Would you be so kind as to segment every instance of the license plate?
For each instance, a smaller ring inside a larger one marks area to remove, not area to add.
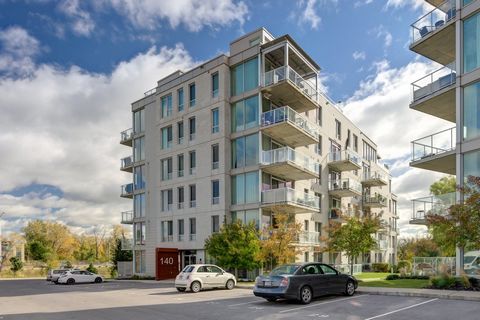
[[[270,281],[264,281],[264,287],[271,287],[272,286],[272,282]]]

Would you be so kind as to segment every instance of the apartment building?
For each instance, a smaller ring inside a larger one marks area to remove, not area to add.
[[[322,261],[333,264],[346,263],[346,258],[340,254],[320,253],[320,235],[330,219],[338,219],[338,214],[358,211],[381,214],[386,226],[378,233],[379,249],[359,258],[358,263],[395,262],[397,231],[396,197],[391,191],[391,181],[388,169],[379,159],[376,144],[357,127],[319,90],[318,79],[320,66],[288,35],[275,38],[263,27],[232,41],[229,55],[221,55],[186,72],[178,71],[162,79],[140,99],[132,103],[132,128],[121,133],[121,144],[132,147],[132,155],[121,160],[121,170],[133,174],[121,189],[121,196],[133,200],[133,210],[122,213],[122,223],[133,225],[134,273],[154,276],[158,279],[172,277],[183,265],[212,261],[204,249],[204,241],[211,234],[219,231],[222,224],[238,220],[248,223],[252,221],[261,229],[273,223],[275,211],[288,212],[304,227],[296,244],[303,249],[298,261]]]
[[[425,0],[436,7],[411,25],[411,50],[443,66],[439,69],[413,83],[413,100],[409,108],[446,120],[452,124],[450,128],[412,142],[412,160],[410,165],[414,167],[454,175],[458,185],[463,185],[469,175],[480,176],[480,111],[479,107],[480,87],[480,0]],[[410,223],[422,225],[426,223],[425,214],[431,212],[442,212],[462,197],[459,192],[437,196],[430,196],[412,200],[413,211]],[[457,250],[457,274],[461,270],[463,263],[463,253]]]

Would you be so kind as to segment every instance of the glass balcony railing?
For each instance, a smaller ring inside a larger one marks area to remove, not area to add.
[[[133,210],[131,210],[129,211],[121,212],[121,223],[124,224],[129,224],[133,223]]]
[[[300,76],[294,69],[289,66],[281,66],[279,68],[265,72],[263,76],[263,86],[266,87],[274,85],[280,82],[285,80],[289,80],[296,88],[307,96],[312,100],[317,101],[318,93],[314,84]]]
[[[353,162],[359,166],[361,165],[362,161],[359,155],[351,150],[344,150],[340,151],[330,152],[328,156],[328,162],[349,161]]]
[[[131,167],[133,164],[133,156],[127,156],[129,157],[122,158],[121,161],[121,169],[125,169]]]
[[[121,250],[126,251],[134,250],[133,249],[133,239],[126,238],[122,238],[121,241]]]
[[[411,25],[411,44],[413,44],[426,36],[432,32],[438,30],[442,28],[451,20],[456,17],[456,13],[455,0],[448,0],[442,4],[426,14],[420,18]]]
[[[131,128],[128,129],[121,132],[121,143],[125,142],[132,139],[133,137],[133,129]]]
[[[412,83],[413,93],[413,101],[415,101],[430,95],[438,91],[455,83],[456,81],[455,62],[443,67],[420,79]]]
[[[377,194],[375,195],[365,195],[363,198],[363,200],[364,204],[371,205],[387,206],[387,198],[381,195]]]
[[[320,244],[320,232],[311,232],[303,231],[301,232],[300,232],[297,238],[297,242],[299,243],[312,244]]]
[[[453,128],[447,129],[429,136],[421,138],[412,142],[412,161],[416,161],[420,160],[447,152],[455,149],[456,128],[454,126]]]
[[[328,218],[331,219],[341,219],[339,218],[343,215],[351,216],[353,214],[353,210],[348,208],[347,209],[343,209],[336,207],[330,207],[329,210]]]
[[[300,191],[293,189],[285,187],[286,188],[281,188],[262,191],[262,204],[273,204],[271,205],[280,204],[291,203],[302,206],[310,207],[314,209],[319,209],[319,197]]]
[[[349,178],[343,178],[345,179],[330,180],[328,186],[328,190],[331,191],[350,191],[361,194],[362,192],[362,188],[361,184],[357,181]]]
[[[129,183],[121,186],[121,196],[129,196],[133,195],[133,183]]]
[[[279,123],[288,122],[312,137],[317,139],[320,131],[318,126],[314,124],[288,106],[285,106],[275,109],[262,113],[261,118],[261,126],[264,127]]]
[[[375,180],[379,180],[385,182],[383,183],[388,183],[388,178],[387,174],[381,172],[375,171],[374,172],[370,171],[366,171],[363,175],[363,181]]]
[[[317,176],[320,172],[320,163],[316,161],[311,157],[305,155],[289,147],[285,147],[266,151],[262,151],[262,165],[272,165],[287,162],[292,162],[301,167],[305,170],[311,172]]]
[[[434,195],[416,199],[412,200],[412,220],[424,220],[426,215],[431,214],[435,214],[444,215],[448,213],[448,208],[452,205],[456,203],[456,192],[446,194],[434,196]]]

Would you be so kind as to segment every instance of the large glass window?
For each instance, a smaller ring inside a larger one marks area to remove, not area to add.
[[[189,154],[189,173],[190,175],[195,174],[196,162],[196,151],[190,151]]]
[[[145,159],[145,152],[144,141],[144,137],[142,137],[134,140],[134,161],[140,161]]]
[[[163,242],[168,241],[173,241],[173,221],[169,220],[171,221],[163,221],[161,222],[162,226],[161,225],[162,235],[162,240]]]
[[[258,134],[250,135],[238,138],[232,141],[232,168],[240,168],[245,166],[249,166],[258,164],[259,160],[259,147]]]
[[[184,207],[184,199],[185,201],[184,192],[184,187],[182,186],[183,187],[179,187],[178,186],[177,191],[178,209],[183,209]]]
[[[475,0],[463,0],[463,5],[465,6],[473,2]]]
[[[162,149],[166,149],[171,148],[173,139],[172,126],[169,126],[165,128],[162,128],[161,133],[161,147]]]
[[[189,221],[189,240],[192,241],[196,240],[196,218],[190,218]]]
[[[212,110],[212,133],[218,133],[219,131],[219,110],[220,109],[216,108]]]
[[[258,171],[256,171],[238,175],[232,177],[232,204],[254,203],[259,201],[259,180]]]
[[[232,222],[236,222],[238,220],[245,224],[249,224],[249,223],[253,222],[258,229],[259,227],[259,222],[260,218],[259,216],[259,212],[256,208],[252,210],[245,210],[232,212]]]
[[[218,204],[220,199],[220,184],[219,180],[213,180],[212,183],[212,204]]]
[[[161,160],[161,174],[162,172],[161,178],[163,181],[167,180],[171,180],[172,178],[173,167],[173,163],[172,158],[169,158]]]
[[[219,146],[218,144],[214,144],[213,146],[212,144],[212,169],[218,169],[219,165]]]
[[[220,215],[215,215],[211,217],[212,219],[212,233],[220,232],[219,231],[220,227],[219,216]]]
[[[137,218],[144,217],[145,215],[145,194],[143,193],[139,194],[134,195],[134,217]]]
[[[464,87],[464,97],[463,120],[463,138],[467,140],[480,136],[480,111],[479,107],[480,103],[480,82]]]
[[[177,176],[179,177],[183,177],[184,175],[184,154],[180,154],[178,155],[177,156]]]
[[[193,185],[189,185],[190,207],[191,208],[196,207],[196,186],[194,183]]]
[[[464,58],[464,69],[463,67],[465,73],[472,71],[480,66],[480,14],[477,13],[473,16],[465,20],[463,24],[463,40]]]
[[[190,119],[189,117],[189,140],[191,141],[195,139],[196,129],[196,121],[195,117],[191,117]]]
[[[182,144],[183,143],[184,135],[184,125],[183,121],[181,121],[177,123],[177,130],[178,140],[178,144]]]
[[[177,92],[178,106],[178,110],[179,112],[184,110],[184,92],[183,88],[179,88]]]
[[[134,133],[140,133],[145,131],[145,110],[144,109],[134,112],[134,122],[133,129]]]
[[[137,190],[144,189],[145,187],[145,165],[140,165],[142,166],[136,166],[134,169],[134,189]]]
[[[161,98],[161,116],[162,118],[167,117],[172,115],[172,95],[170,94]]]
[[[466,181],[468,177],[469,176],[473,176],[480,177],[480,151],[472,151],[474,152],[465,153],[464,156],[464,181]]]
[[[134,234],[135,240],[135,244],[137,245],[141,245],[145,244],[145,223],[143,222],[139,222],[141,223],[135,223],[134,226],[135,233]]]
[[[258,126],[259,110],[259,100],[258,96],[252,96],[252,97],[239,101],[232,105],[232,131],[236,132],[251,128]]]
[[[195,83],[193,83],[189,85],[189,103],[190,107],[194,107],[196,103],[196,88]]]
[[[179,219],[178,222],[178,239],[179,241],[183,241],[184,239],[184,232],[185,234],[184,225],[184,221],[183,219]]]
[[[145,273],[146,269],[146,264],[145,251],[143,250],[135,250],[135,273],[141,273],[139,274]]]
[[[218,72],[217,72],[212,75],[212,97],[218,97],[219,91],[219,76]]]
[[[232,91],[232,95],[237,95],[250,90],[255,89],[258,85],[258,58],[255,58],[235,66],[232,69],[232,85],[231,89]]]
[[[173,190],[171,189],[167,189],[169,190],[162,190],[161,193],[161,199],[162,211],[170,211],[172,210],[173,200]]]

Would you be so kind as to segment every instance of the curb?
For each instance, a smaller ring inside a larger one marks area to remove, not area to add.
[[[456,291],[438,290],[438,292],[429,292],[399,291],[373,290],[368,290],[360,289],[355,292],[361,294],[380,295],[393,296],[414,297],[433,298],[454,300],[475,301],[480,301],[480,293],[466,291],[473,294],[465,294],[465,292],[460,291]]]

